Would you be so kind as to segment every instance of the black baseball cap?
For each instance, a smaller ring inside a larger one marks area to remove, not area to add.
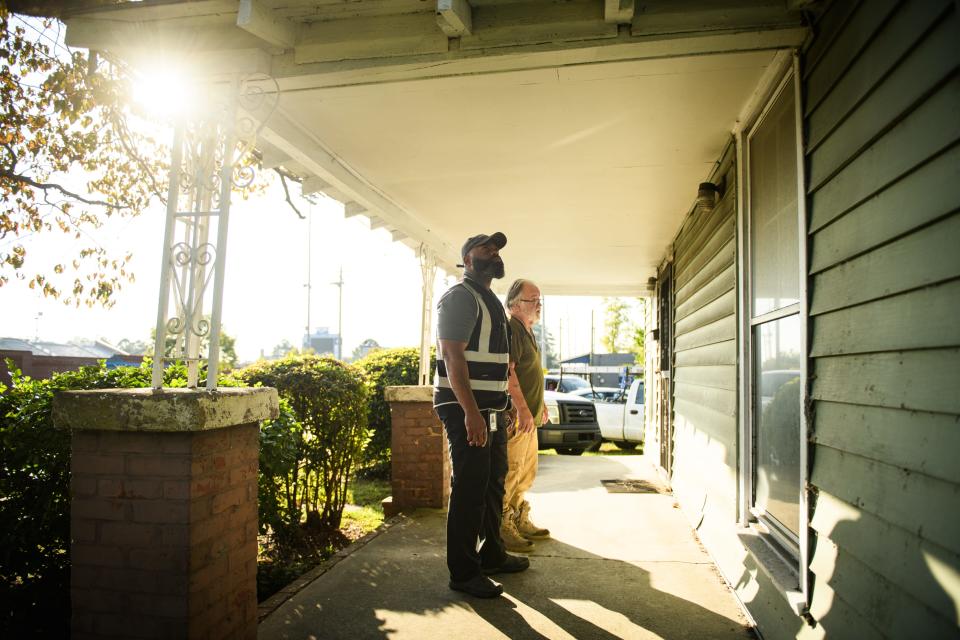
[[[462,247],[461,254],[462,260],[468,254],[471,249],[491,242],[498,250],[503,248],[507,243],[507,237],[501,232],[496,232],[490,235],[481,234],[468,238]]]

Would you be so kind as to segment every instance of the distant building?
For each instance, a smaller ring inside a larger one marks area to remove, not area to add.
[[[588,353],[576,357],[565,359],[560,362],[560,366],[568,364],[584,364],[594,366],[611,366],[630,367],[635,364],[635,353]],[[612,387],[619,387],[622,383],[627,386],[632,381],[632,377],[624,381],[619,373],[595,373],[591,374],[593,386]]]
[[[143,355],[131,355],[104,340],[95,340],[84,344],[61,343],[38,340],[34,341],[0,336],[0,383],[10,385],[11,379],[6,363],[7,358],[12,360],[15,367],[19,369],[23,374],[35,379],[42,379],[51,377],[53,373],[76,370],[83,366],[96,365],[99,360],[106,360],[108,368],[124,365],[139,365],[143,359]]]
[[[311,349],[316,353],[321,355],[326,354],[332,355],[338,359],[342,359],[340,351],[340,338],[339,334],[332,334],[327,327],[319,327],[312,333],[304,336],[303,345],[304,349]]]

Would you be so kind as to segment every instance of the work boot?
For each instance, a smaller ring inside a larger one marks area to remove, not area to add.
[[[517,514],[516,529],[521,536],[529,540],[536,540],[545,539],[550,537],[550,533],[548,529],[539,527],[532,523],[529,518],[530,506],[528,502],[524,502]]]
[[[505,547],[508,551],[524,553],[532,552],[534,546],[532,542],[520,535],[517,529],[513,513],[508,511],[504,516],[500,530],[501,537]]]

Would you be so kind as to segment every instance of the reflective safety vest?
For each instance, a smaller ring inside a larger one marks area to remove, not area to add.
[[[465,279],[449,290],[445,296],[458,287],[462,287],[472,294],[477,304],[477,320],[464,353],[468,369],[470,386],[480,410],[504,410],[508,405],[507,384],[509,369],[509,330],[507,318],[502,305],[493,293]],[[438,348],[437,366],[434,381],[434,406],[458,403],[447,376],[446,365]]]

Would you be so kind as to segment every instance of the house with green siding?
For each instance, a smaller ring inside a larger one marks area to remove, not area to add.
[[[418,253],[424,268],[424,345],[429,345],[433,279],[437,269],[456,275],[460,243],[471,234],[504,231],[508,277],[529,277],[549,296],[560,295],[647,296],[646,454],[672,489],[684,514],[764,638],[960,638],[960,46],[960,5],[950,0],[551,1],[475,0],[211,0],[102,3],[64,0],[55,3],[17,2],[21,11],[56,15],[65,22],[68,45],[121,55],[147,76],[162,63],[198,80],[251,87],[270,100],[247,109],[261,166],[279,168],[306,193],[324,194]]]

